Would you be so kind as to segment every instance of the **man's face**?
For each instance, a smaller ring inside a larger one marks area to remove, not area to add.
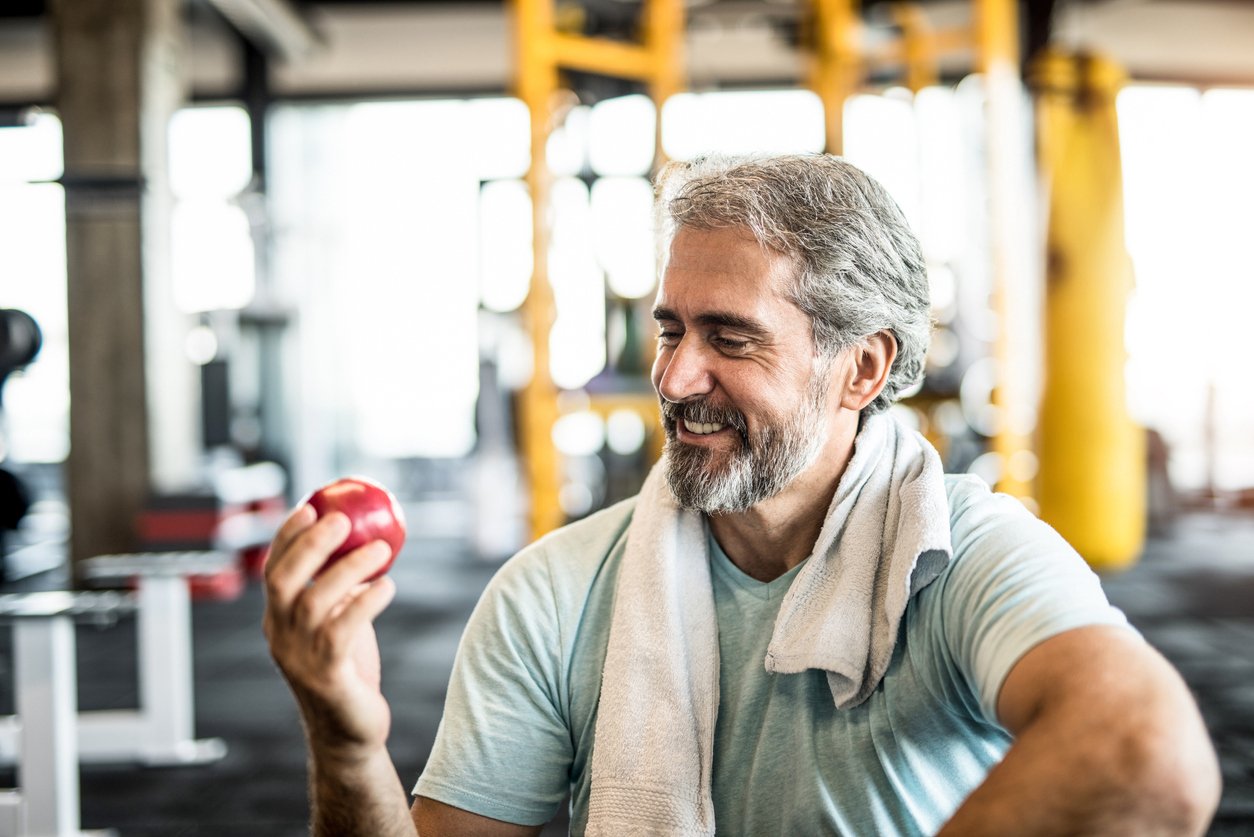
[[[668,480],[681,506],[710,513],[742,511],[780,492],[814,462],[827,440],[834,409],[830,388],[830,364],[815,352],[808,316],[785,297],[796,266],[787,257],[764,249],[743,229],[704,230],[683,228],[674,239],[653,312],[659,324],[659,347],[651,378],[660,398],[667,441]]]

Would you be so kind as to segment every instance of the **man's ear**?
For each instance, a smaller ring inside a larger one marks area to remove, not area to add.
[[[890,370],[897,354],[897,340],[889,330],[881,330],[850,350],[851,375],[845,383],[841,396],[841,406],[849,410],[860,411],[877,397],[886,385]]]

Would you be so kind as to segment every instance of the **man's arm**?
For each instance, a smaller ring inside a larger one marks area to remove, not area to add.
[[[1219,801],[1220,777],[1215,753],[1191,695],[1176,671],[1138,636],[1123,627],[1093,626],[1069,630],[1043,642],[1024,655],[1007,676],[996,704],[1001,722],[1016,738],[1010,750],[940,832],[941,837],[984,835],[1203,835]]]
[[[264,629],[272,654],[291,689],[299,707],[309,749],[309,781],[314,837],[399,837],[465,835],[480,837],[520,837],[537,833],[539,829],[508,824],[428,800],[416,802],[411,816],[408,800],[386,748],[391,712],[380,690],[379,652],[372,623],[393,598],[395,588],[386,576],[369,583],[362,582],[386,562],[389,550],[379,542],[359,548],[318,575],[330,553],[342,543],[350,528],[344,515],[332,514],[318,521],[307,505],[294,512],[276,535],[266,567],[266,605]]]
[[[421,837],[533,837],[541,832],[543,826],[524,826],[509,823],[475,814],[419,795],[415,801],[411,810],[412,819]]]
[[[385,747],[391,712],[380,690],[379,653],[372,622],[391,600],[396,589],[386,576],[368,584],[363,582],[387,560],[389,550],[379,541],[357,549],[316,577],[330,554],[343,542],[351,527],[345,515],[333,513],[317,521],[313,510],[304,505],[293,513],[276,534],[266,566],[266,606],[263,625],[273,658],[291,688],[299,708],[309,750],[309,775],[314,835],[365,835],[414,837],[413,822],[406,816],[407,801]]]

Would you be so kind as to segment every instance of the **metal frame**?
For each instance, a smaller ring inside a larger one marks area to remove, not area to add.
[[[17,762],[18,789],[0,794],[0,837],[69,837],[73,835],[114,835],[112,830],[83,832],[80,819],[79,744],[75,731],[77,714],[75,616],[90,612],[109,620],[134,606],[128,597],[110,593],[50,592],[8,596],[0,607],[0,619],[13,625],[15,704],[21,724],[17,726],[21,754]]]
[[[220,738],[195,739],[190,598],[187,581],[188,575],[214,573],[235,565],[234,557],[226,553],[159,553],[101,556],[83,562],[84,577],[95,580],[136,578],[140,707],[132,710],[99,710],[80,712],[69,724],[77,729],[75,760],[82,763],[136,762],[150,766],[185,766],[211,763],[225,757],[227,746]],[[0,718],[0,761],[21,761],[25,756],[25,732],[28,722],[20,706],[16,715]],[[20,672],[16,684],[22,689]]]
[[[1014,324],[1023,308],[1025,284],[1016,273],[1013,256],[1018,243],[1008,218],[1016,187],[1014,150],[1020,88],[1017,5],[1013,0],[972,0],[972,18],[969,27],[938,30],[929,28],[924,11],[916,3],[895,3],[890,13],[902,36],[874,49],[862,49],[857,0],[809,0],[813,27],[810,84],[823,101],[826,117],[826,151],[837,154],[843,151],[843,107],[869,69],[902,69],[906,85],[915,92],[937,81],[939,57],[956,52],[972,52],[976,70],[984,76],[987,94],[986,126],[990,207],[990,243],[992,266],[992,307],[1001,324],[992,350],[998,378],[991,400],[1002,419],[989,447],[1007,463],[1016,454],[1033,448],[1025,414],[1031,410],[1031,394],[1025,391],[1021,369],[1032,359],[1031,347],[1023,342]],[[1031,482],[1016,478],[1004,468],[997,489],[1024,499],[1033,495]]]
[[[555,115],[554,104],[561,67],[645,82],[658,110],[655,160],[661,162],[661,107],[668,97],[681,89],[684,11],[680,0],[644,0],[641,44],[629,44],[602,38],[574,35],[557,30],[555,0],[516,0],[513,4],[516,92],[529,109],[531,124],[531,165],[526,179],[532,197],[534,266],[531,287],[523,309],[533,348],[534,368],[531,380],[523,392],[520,405],[522,451],[532,499],[530,526],[533,539],[560,526],[566,520],[558,500],[561,483],[561,461],[550,434],[559,415],[558,390],[551,377],[549,339],[556,312],[547,264],[550,234],[548,217],[551,177],[546,160],[546,145]]]

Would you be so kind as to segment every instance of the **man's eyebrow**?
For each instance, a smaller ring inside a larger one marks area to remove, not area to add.
[[[762,337],[769,335],[768,329],[757,320],[733,313],[722,311],[714,311],[700,314],[696,318],[697,324],[705,326],[719,326],[733,329],[751,336]],[[663,307],[656,307],[653,312],[654,319],[660,321],[680,321],[680,317],[673,310]]]

